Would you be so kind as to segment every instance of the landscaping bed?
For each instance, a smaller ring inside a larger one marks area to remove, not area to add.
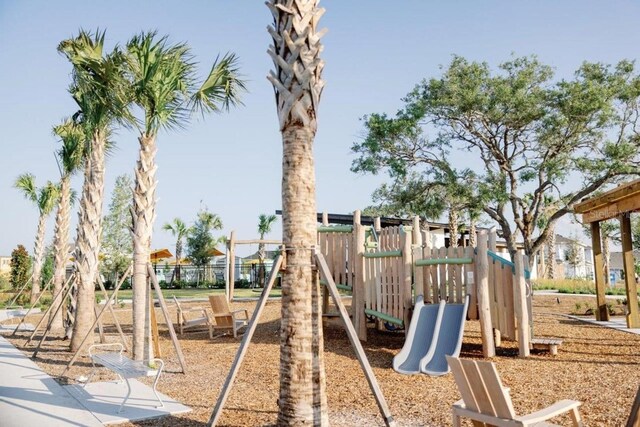
[[[494,361],[506,387],[510,387],[516,413],[521,414],[539,409],[558,400],[567,398],[583,401],[581,412],[587,426],[611,426],[624,425],[640,381],[640,336],[583,323],[561,315],[571,313],[577,303],[594,302],[592,297],[534,296],[534,329],[536,337],[557,337],[564,340],[557,356],[535,351],[529,359],[517,358],[517,344],[504,341]],[[160,379],[159,390],[193,409],[191,413],[135,424],[169,426],[201,426],[208,420],[240,342],[228,336],[210,341],[207,333],[192,332],[181,336],[180,340],[188,365],[188,374],[181,374],[168,334],[161,324],[161,349],[169,371]],[[425,375],[403,376],[391,370],[392,357],[403,347],[404,334],[379,332],[369,329],[369,340],[364,347],[393,415],[400,426],[436,426],[451,425],[450,405],[460,398],[452,376],[433,378]],[[238,426],[274,424],[277,418],[280,301],[269,301],[267,305],[247,355],[238,375],[219,425]],[[331,321],[325,327],[325,361],[330,419],[333,426],[383,425],[374,400],[347,338],[338,321]],[[72,355],[64,349],[67,343],[53,337],[45,343],[36,361],[44,370],[53,376],[59,375]],[[466,325],[461,357],[481,358],[481,344],[478,321],[469,321]],[[71,379],[87,374],[89,367],[85,357],[68,373]],[[117,310],[121,320],[130,330],[130,310]],[[247,308],[253,312],[254,302],[233,303],[233,308]],[[21,337],[10,341],[22,350],[25,339]],[[115,341],[117,337],[108,327],[110,340]],[[174,320],[176,311],[169,302]],[[34,323],[39,319],[35,315],[29,322]],[[105,321],[106,326],[111,322],[107,314]],[[158,310],[158,321],[164,320]],[[112,378],[105,371],[104,378]],[[558,419],[559,424],[568,420]]]

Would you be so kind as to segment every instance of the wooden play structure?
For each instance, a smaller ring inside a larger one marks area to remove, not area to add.
[[[504,339],[519,342],[520,356],[528,356],[531,345],[531,293],[523,255],[519,252],[514,263],[496,253],[496,229],[478,232],[478,247],[432,247],[432,241],[428,227],[421,228],[419,218],[414,218],[411,224],[380,227],[380,220],[374,220],[372,225],[362,225],[360,212],[356,211],[353,216],[353,225],[329,225],[326,214],[323,214],[323,225],[318,228],[318,249],[326,260],[329,272],[338,289],[352,293],[351,319],[360,339],[367,340],[367,321],[374,320],[379,328],[394,329],[406,329],[409,323],[416,296],[423,295],[426,303],[438,303],[441,299],[451,303],[462,303],[468,293],[470,300],[468,315],[470,319],[481,319],[484,354],[489,357],[496,353],[494,347]],[[330,315],[330,310],[325,303],[325,314]]]
[[[594,262],[594,272],[596,287],[596,299],[597,307],[595,311],[596,321],[609,321],[609,312],[606,305],[605,292],[605,283],[604,266],[600,228],[600,222],[611,219],[617,218],[620,223],[627,302],[627,309],[626,320],[628,328],[640,328],[640,316],[638,303],[637,286],[635,279],[635,265],[632,245],[631,214],[640,211],[640,178],[619,186],[603,194],[586,199],[575,205],[574,211],[582,215],[583,222],[590,225],[591,231]]]

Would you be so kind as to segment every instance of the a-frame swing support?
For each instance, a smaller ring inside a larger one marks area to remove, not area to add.
[[[371,389],[373,393],[386,426],[392,427],[396,425],[369,363],[347,311],[342,301],[335,283],[330,273],[323,255],[316,250],[315,255],[316,260],[330,294],[334,301],[347,332],[348,336]],[[208,423],[209,426],[216,426],[222,413],[223,409],[247,350],[271,290],[274,284],[278,272],[283,263],[283,256],[279,255],[272,267],[268,282],[264,288],[241,343]]]
[[[152,267],[148,263],[147,268],[151,283],[154,288],[157,297],[171,337],[177,357],[181,366],[182,373],[186,373],[186,362],[183,354],[168,311],[163,295]],[[77,360],[88,338],[93,332],[96,325],[106,310],[111,304],[124,281],[129,275],[131,268],[130,266],[118,284],[100,312],[88,332],[83,339],[78,349],[74,354],[62,373],[61,376],[64,376]]]

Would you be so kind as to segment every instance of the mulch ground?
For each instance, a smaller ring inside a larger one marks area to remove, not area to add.
[[[534,296],[534,330],[536,337],[558,337],[564,340],[557,356],[535,351],[528,360],[517,358],[517,344],[503,341],[494,360],[505,386],[510,387],[516,413],[522,414],[536,410],[561,399],[575,399],[583,402],[581,410],[586,426],[617,426],[624,425],[640,382],[640,336],[591,325],[563,317],[560,313],[570,313],[578,302],[596,302],[588,297],[568,297]],[[203,426],[208,420],[239,345],[239,340],[226,336],[210,340],[205,332],[190,332],[181,336],[180,341],[188,366],[188,374],[182,374],[167,333],[161,326],[161,351],[167,365],[167,372],[161,379],[158,390],[194,409],[187,414],[134,424],[160,426]],[[450,406],[460,397],[451,375],[434,378],[424,375],[403,376],[393,371],[391,367],[393,357],[402,347],[405,338],[401,333],[381,332],[369,329],[369,341],[363,345],[392,413],[400,426],[451,426]],[[266,307],[219,424],[228,426],[273,425],[277,417],[280,302],[271,300]],[[383,425],[375,402],[345,333],[338,321],[331,321],[325,325],[325,363],[330,420],[333,426]],[[66,350],[68,343],[54,337],[46,340],[36,361],[40,367],[54,377],[60,375],[71,356]],[[478,321],[469,321],[466,325],[461,357],[481,358],[481,344]],[[89,372],[88,359],[82,357],[62,381],[70,381]],[[24,332],[22,337],[11,339],[12,343],[29,355],[34,347],[24,348]],[[118,310],[118,316],[123,323],[130,323],[130,310]],[[237,302],[232,307],[253,309],[255,302]],[[114,328],[107,327],[110,341],[117,341]],[[102,377],[96,376],[95,381],[114,378],[106,370]],[[568,425],[568,418],[559,418],[556,422]],[[190,303],[185,305],[197,306],[205,303]],[[109,325],[111,321],[108,315],[104,322]],[[39,319],[34,316],[29,322],[34,323]],[[164,320],[158,310],[159,323]],[[175,312],[169,303],[174,320]]]

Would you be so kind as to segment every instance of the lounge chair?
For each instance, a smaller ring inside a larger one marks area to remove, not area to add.
[[[447,360],[450,366],[462,398],[452,406],[453,420],[453,427],[461,427],[461,417],[472,419],[474,426],[489,425],[499,427],[553,426],[545,421],[569,411],[574,427],[584,427],[578,409],[581,403],[573,400],[561,400],[546,408],[523,416],[516,416],[507,388],[502,386],[497,370],[492,362],[477,361],[447,356]]]
[[[246,309],[231,311],[225,295],[210,295],[209,300],[213,314],[214,323],[210,331],[210,338],[213,338],[213,330],[220,329],[227,330],[232,329],[234,338],[237,338],[237,333],[242,327],[247,326],[249,321],[248,312]]]
[[[200,329],[204,326],[211,332],[212,323],[206,310],[206,308],[200,307],[182,308],[177,298],[173,296],[174,301],[177,307],[177,320],[179,331],[181,335],[188,329]],[[197,313],[201,315],[193,318],[193,313]]]

